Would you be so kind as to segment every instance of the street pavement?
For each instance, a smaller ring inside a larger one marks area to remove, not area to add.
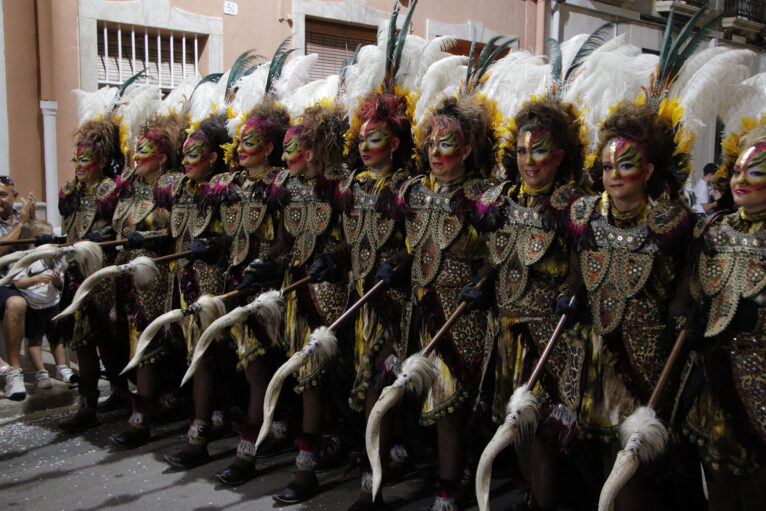
[[[227,466],[234,457],[237,441],[234,436],[210,443],[211,462],[188,471],[170,468],[163,460],[163,454],[174,452],[183,445],[187,423],[178,421],[156,427],[153,441],[137,450],[125,451],[113,447],[108,437],[124,429],[127,415],[118,413],[100,415],[100,426],[79,435],[64,434],[57,429],[56,422],[72,411],[72,406],[13,414],[15,404],[0,398],[0,508],[7,510],[74,510],[93,511],[105,509],[124,510],[190,510],[197,511],[220,510],[264,510],[278,508],[271,495],[288,483],[294,464],[294,453],[286,453],[258,463],[259,474],[256,479],[238,488],[229,488],[216,482],[213,475]],[[354,502],[359,486],[358,476],[346,473],[346,468],[338,468],[319,475],[322,492],[308,501],[288,508],[292,510],[345,510]],[[422,473],[400,484],[383,488],[388,510],[417,510],[432,503],[431,489]],[[508,480],[494,481],[495,493],[492,510],[509,509],[520,497]]]

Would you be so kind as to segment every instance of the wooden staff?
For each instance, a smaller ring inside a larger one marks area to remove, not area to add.
[[[685,343],[688,330],[697,312],[696,305],[687,318],[683,328],[679,333],[669,356],[663,368],[657,383],[646,406],[637,408],[623,423],[620,427],[620,439],[624,446],[618,453],[613,467],[600,493],[598,511],[611,511],[616,496],[635,473],[641,463],[648,463],[655,459],[663,453],[669,436],[666,428],[657,416],[655,409],[658,404],[662,392]]]
[[[455,322],[465,312],[469,302],[462,301],[441,328],[437,332],[428,345],[418,353],[407,358],[401,366],[401,371],[393,384],[386,387],[382,390],[379,398],[371,411],[367,424],[365,435],[366,448],[372,471],[372,494],[374,500],[382,483],[382,467],[380,455],[380,437],[382,420],[385,415],[395,404],[399,402],[407,389],[419,395],[428,391],[436,379],[436,370],[431,362],[427,358],[438,345]],[[486,283],[487,277],[483,276],[475,285],[480,288]]]
[[[541,375],[546,362],[564,330],[567,319],[567,314],[562,314],[557,323],[556,327],[527,382],[516,389],[506,407],[507,415],[503,424],[499,427],[482,453],[477,469],[475,481],[475,490],[479,511],[489,511],[489,492],[492,466],[495,458],[501,451],[510,445],[529,436],[537,428],[538,410],[537,399],[531,391]],[[569,301],[569,307],[573,307],[576,302],[575,298],[580,288],[579,284],[577,289]]]
[[[310,340],[302,349],[297,352],[281,366],[277,370],[272,377],[267,388],[264,399],[264,417],[255,446],[256,450],[266,438],[270,430],[279,395],[287,377],[297,371],[311,360],[316,360],[321,366],[334,356],[337,350],[337,339],[333,332],[347,320],[372,297],[384,288],[384,281],[379,281],[328,327],[320,327],[311,333]]]

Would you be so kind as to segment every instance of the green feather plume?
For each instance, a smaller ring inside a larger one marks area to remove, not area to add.
[[[288,49],[287,45],[293,36],[291,35],[284,39],[276,50],[272,59],[270,65],[265,88],[265,92],[267,95],[272,93],[272,89],[281,74],[282,70],[287,59],[296,49]]]

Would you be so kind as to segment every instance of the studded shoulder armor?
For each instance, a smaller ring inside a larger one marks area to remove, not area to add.
[[[714,336],[724,331],[729,325],[736,312],[740,299],[745,298],[752,299],[763,292],[766,281],[766,232],[747,234],[734,229],[731,225],[739,213],[732,213],[721,220],[707,227],[707,240],[712,249],[713,255],[700,254],[698,267],[700,282],[703,292],[712,299],[705,336]]]
[[[112,198],[112,194],[115,192],[116,184],[114,180],[105,177],[97,186],[93,193],[87,195],[79,191],[74,182],[67,183],[62,191],[67,195],[67,190],[71,194],[78,194],[78,202],[77,206],[73,212],[62,219],[63,229],[67,234],[68,238],[73,241],[77,241],[82,239],[90,232],[94,225],[100,212],[100,204]],[[111,219],[111,214],[108,218],[101,218],[107,225]]]
[[[237,181],[241,184],[238,188],[239,200],[230,204],[221,204],[220,213],[224,232],[232,238],[231,255],[231,263],[234,267],[245,261],[250,252],[252,235],[257,232],[267,215],[268,209],[268,192],[275,172],[267,172],[260,180],[249,180],[243,173],[239,175]]]

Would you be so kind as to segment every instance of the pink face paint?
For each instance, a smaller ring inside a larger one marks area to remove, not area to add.
[[[282,160],[286,162],[291,175],[297,175],[303,173],[307,164],[305,153],[299,136],[294,127],[287,131],[287,133],[284,140]]]
[[[251,119],[244,127],[240,135],[237,151],[240,165],[247,167],[248,163],[252,163],[259,156],[264,154],[266,147],[264,143],[262,135]]]
[[[392,138],[388,128],[385,123],[375,120],[365,122],[360,131],[358,142],[360,155],[366,167],[375,169],[385,167],[391,159],[392,147]]]
[[[76,148],[75,165],[75,174],[78,179],[88,184],[93,184],[102,175],[102,167],[99,155],[94,147],[93,143],[88,139],[79,142]]]
[[[212,171],[210,157],[209,143],[205,134],[198,131],[190,135],[187,139],[183,147],[184,158],[182,163],[186,174],[192,179],[201,179],[208,176]]]
[[[603,171],[603,182],[605,190],[612,198],[630,203],[638,202],[646,195],[645,184],[650,176],[648,165],[643,148],[632,140],[622,137],[618,137],[609,141],[603,149],[601,162]]]
[[[542,189],[554,182],[558,164],[559,151],[553,141],[551,132],[547,129],[538,128],[520,132],[517,148],[517,163],[520,175],[525,184],[534,189]]]
[[[730,185],[735,203],[750,212],[757,212],[766,209],[766,142],[760,142],[741,151],[732,170]]]

